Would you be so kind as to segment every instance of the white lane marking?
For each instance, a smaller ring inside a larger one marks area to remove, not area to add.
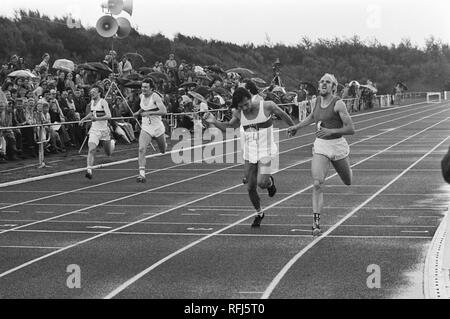
[[[39,214],[55,214],[55,212],[45,211],[37,211],[34,213]]]
[[[397,218],[400,216],[389,216],[385,215],[387,216],[377,216],[377,218]]]
[[[114,232],[110,235],[137,236],[145,235],[152,236],[204,236],[204,233],[187,233],[179,232],[181,233],[169,232]],[[312,235],[284,234],[260,234],[238,233],[220,233],[215,236],[222,237],[271,237],[278,238],[290,237],[295,238],[299,237],[308,238],[312,238]],[[330,235],[326,238],[359,238],[363,239],[370,238],[403,239],[414,239],[433,238],[430,236],[395,236],[389,235],[385,236],[381,235]],[[57,230],[18,230],[14,232],[23,233],[45,233],[68,234],[103,234],[103,232],[89,231],[79,231]]]
[[[292,229],[289,231],[294,232],[311,232],[311,230],[296,229]]]
[[[16,211],[9,210],[5,211],[0,211],[1,214],[1,212],[6,213],[20,213],[20,211]]]
[[[181,216],[201,216],[201,214],[193,213],[185,213],[181,214]]]
[[[217,206],[210,206],[212,207],[198,208],[191,208],[187,210],[190,211],[237,211],[235,210],[244,211],[254,211],[254,209],[242,209],[232,208],[234,209],[226,208],[217,208]],[[220,194],[223,195],[225,194]],[[226,206],[229,207],[231,206]],[[244,206],[247,207],[249,206]],[[242,207],[244,207],[243,205]]]
[[[18,225],[16,224],[4,224],[0,225],[0,227],[14,227]]]
[[[433,152],[445,142],[447,141],[449,137],[447,137],[435,146],[428,152],[416,161],[407,168],[369,198],[362,203],[347,215],[349,217],[345,217],[330,228],[319,237],[315,238],[312,242],[305,247],[288,262],[277,275],[272,281],[266,289],[262,299],[268,299],[276,287],[287,273],[298,260],[308,251],[312,248],[319,242],[347,220],[351,216],[358,211],[375,198],[408,172],[408,171],[419,163],[430,154]],[[429,129],[443,122],[448,120],[448,118],[443,120],[422,131],[421,132]]]
[[[401,231],[401,233],[429,233],[429,231]]]
[[[90,229],[105,229],[109,230],[107,229],[112,229],[112,227],[108,226],[88,226],[85,228]]]
[[[190,227],[186,229],[189,231],[211,231],[214,229],[212,228],[200,228]]]
[[[219,214],[219,216],[235,217],[241,216],[238,214]]]
[[[0,274],[0,278],[4,277],[11,273],[54,255],[80,245],[86,243],[114,232],[134,225],[169,212],[179,208],[188,206],[200,201],[217,195],[241,186],[241,184],[236,185],[183,204],[146,218],[136,221],[113,230],[108,231],[75,243],[54,252],[36,258]],[[251,215],[222,229],[200,239],[181,249],[161,260],[146,270],[146,271],[150,271],[174,256],[207,239],[248,219],[254,216]],[[145,275],[145,271],[141,273],[129,280],[111,293],[106,298],[111,297],[119,292],[121,288],[135,281],[141,276]],[[447,111],[445,108],[444,110],[418,119],[397,127],[398,128],[404,127],[423,120],[423,119],[428,118]],[[356,166],[384,152],[380,151],[351,166]],[[400,141],[385,149],[385,151],[421,133],[422,131]],[[301,161],[278,171],[279,172],[310,161],[310,159],[305,161]],[[267,207],[266,210],[295,196],[293,195],[289,196],[289,197]],[[368,138],[349,144],[354,145],[363,142],[371,138]],[[311,188],[310,186],[296,193],[299,194]],[[371,137],[372,138],[383,135],[385,133],[380,133]],[[329,176],[329,179],[338,175],[336,174]],[[287,152],[287,151],[284,152],[280,152],[280,154]]]
[[[108,213],[105,214],[109,215],[125,215],[125,213],[121,212],[123,213],[117,212],[112,212]]]
[[[110,299],[112,298],[141,278],[151,271],[167,261],[202,242],[247,220],[248,219],[253,217],[253,214],[230,225],[205,236],[174,252],[165,257],[131,278],[108,294],[104,299]],[[384,150],[378,152],[352,165],[352,167],[357,166],[382,153],[386,150],[388,150],[438,125],[443,122],[449,120],[447,118],[430,126],[425,129],[406,138],[392,145]],[[312,188],[312,185],[299,191],[295,194],[289,196],[263,209],[262,211],[267,210],[307,190]],[[351,216],[358,210],[365,205],[365,203],[370,201],[372,197],[351,213],[348,215]],[[336,173],[326,178],[328,179],[338,175]],[[385,189],[382,189],[376,193],[376,195],[382,192]],[[437,147],[447,140],[447,138],[440,143]],[[329,233],[332,228],[325,233],[325,234]],[[342,223],[347,219],[344,218],[341,223]],[[407,172],[405,171],[399,176]],[[321,236],[319,240],[325,236]],[[0,273],[0,278],[3,276]],[[396,128],[404,127],[402,126]],[[417,120],[421,121],[422,119]]]
[[[443,217],[441,216],[416,216],[419,218],[432,218],[435,219]]]
[[[59,249],[63,247],[52,247],[34,246],[0,246],[0,248],[6,248],[23,249]]]

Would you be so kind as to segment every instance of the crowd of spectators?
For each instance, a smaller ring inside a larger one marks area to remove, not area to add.
[[[279,103],[292,116],[301,119],[311,111],[311,102],[316,94],[312,85],[303,82],[294,91],[288,91],[281,85],[280,66],[279,59],[274,65],[273,80],[269,83],[245,73],[246,69],[241,72],[226,72],[217,65],[207,66],[199,66],[184,60],[178,62],[174,54],[170,54],[165,62],[156,61],[153,67],[142,67],[134,70],[132,57],[125,55],[120,59],[115,51],[110,51],[101,63],[86,63],[75,67],[73,72],[51,67],[51,54],[45,53],[42,57],[42,62],[33,68],[26,64],[23,58],[16,55],[12,56],[9,62],[3,65],[0,74],[1,95],[0,100],[0,127],[12,127],[7,130],[0,130],[0,163],[38,155],[38,143],[45,141],[45,153],[56,153],[65,152],[70,148],[78,148],[82,145],[89,127],[80,127],[77,123],[89,110],[89,90],[91,86],[97,85],[103,88],[104,93],[109,92],[105,98],[110,106],[113,117],[122,119],[110,121],[110,128],[113,135],[127,143],[133,143],[139,128],[135,119],[130,118],[140,107],[140,91],[141,81],[148,77],[152,78],[167,107],[169,113],[181,113],[173,125],[191,130],[197,125],[205,126],[197,116],[191,112],[219,109],[226,109],[231,103],[232,94],[237,87],[243,85],[253,89],[258,97]],[[374,93],[353,87],[351,82],[339,90],[342,98],[363,97]],[[31,75],[11,77],[11,72],[27,69]],[[28,125],[45,124],[54,124],[43,129],[36,127],[14,128]],[[298,105],[302,100],[307,102],[302,109],[293,106]],[[166,120],[168,134],[170,134],[169,124]]]

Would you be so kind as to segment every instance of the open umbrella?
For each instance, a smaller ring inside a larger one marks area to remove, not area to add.
[[[190,91],[189,90],[188,95],[189,95],[201,101],[202,102],[207,103],[206,99],[200,94],[196,92]]]
[[[30,71],[24,70],[16,70],[18,71],[14,71],[8,74],[8,77],[25,78],[36,78],[36,76],[32,73]]]
[[[263,80],[263,79],[256,77],[255,78],[251,78],[251,80],[257,84],[262,85],[268,84],[266,82],[266,81]]]
[[[100,62],[87,62],[89,63],[85,63],[78,66],[80,68],[93,71],[107,73],[112,73],[113,71],[106,65]]]
[[[229,92],[225,89],[221,87],[215,87],[210,89],[210,92],[213,92],[218,94],[222,96],[223,97],[228,96],[232,93]]]
[[[350,82],[349,85],[350,86],[355,85],[359,87],[360,85],[360,83],[358,81],[354,80]]]
[[[378,90],[373,86],[369,84],[365,85],[362,85],[359,87],[368,89],[374,93],[377,93]]]
[[[210,71],[218,73],[225,73],[225,71],[223,69],[216,65],[211,65],[213,66],[207,66],[203,68],[209,70],[210,70]]]
[[[210,88],[206,86],[200,86],[196,87],[193,91],[200,94],[205,97],[210,93]]]
[[[163,80],[169,82],[169,79],[166,74],[159,72],[151,72],[153,73],[149,73],[148,76],[149,76],[156,79]]]
[[[55,69],[61,70],[67,72],[73,72],[75,68],[75,65],[73,61],[65,59],[59,59],[54,62],[53,67]]]
[[[187,87],[185,88],[192,87],[196,87],[198,84],[195,82],[185,82],[181,84],[180,87]]]
[[[407,91],[408,89],[406,85],[401,82],[397,82],[397,85],[401,87],[403,90]]]
[[[141,67],[137,70],[140,72],[145,73],[149,73],[154,72],[153,68],[151,67]]]
[[[128,52],[130,53],[125,53],[122,58],[125,57],[130,58],[128,59],[133,58],[137,58],[141,60],[141,61],[145,63],[146,62],[142,55],[141,55],[136,52]]]
[[[237,73],[244,77],[251,77],[256,74],[251,70],[246,68],[236,67],[238,68],[233,68],[226,71],[226,73],[228,73],[232,72]]]

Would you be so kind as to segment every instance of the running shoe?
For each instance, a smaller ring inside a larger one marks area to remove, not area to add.
[[[245,176],[242,180],[242,182],[244,185],[248,184],[248,181],[246,177]]]
[[[86,172],[85,177],[90,180],[92,180],[93,176],[93,174],[92,173]]]
[[[271,175],[270,177],[271,181],[272,181],[272,185],[268,188],[268,193],[269,197],[271,197],[275,196],[275,195],[277,191],[275,184],[274,179]]]
[[[146,177],[144,176],[139,175],[136,181],[138,182],[136,183],[144,183],[142,184],[146,183]]]
[[[313,237],[317,237],[321,235],[322,233],[320,226],[320,214],[313,214],[313,220],[312,233]]]
[[[263,212],[262,214],[258,214],[256,215],[254,220],[251,226],[252,228],[259,227],[260,227],[260,225],[265,216],[265,215]]]

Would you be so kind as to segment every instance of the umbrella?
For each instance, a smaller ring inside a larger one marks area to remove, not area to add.
[[[16,70],[18,71],[14,71],[8,74],[8,77],[27,78],[36,78],[36,76],[32,73],[30,71],[24,70]]]
[[[225,71],[223,69],[216,65],[211,65],[213,66],[206,66],[205,69],[207,69],[213,72],[220,73],[225,73]]]
[[[206,99],[200,94],[196,92],[190,91],[187,93],[194,98],[195,98],[201,101],[202,102],[207,103]]]
[[[149,73],[154,72],[154,71],[152,67],[142,67],[138,69],[139,71],[140,72],[145,73]]]
[[[131,74],[125,77],[127,80],[131,80],[136,81],[141,80],[145,77],[137,73],[132,73],[134,74]]]
[[[259,78],[255,77],[257,78],[251,78],[251,80],[257,84],[263,85],[267,84],[266,81],[262,80],[264,79]]]
[[[407,86],[401,82],[397,82],[397,85],[403,88],[405,91],[408,90]]]
[[[209,75],[209,78],[212,78],[211,81],[215,81],[217,80],[221,82],[223,82],[223,78],[215,74],[211,74],[213,75]]]
[[[142,81],[137,81],[131,80],[122,85],[125,86],[123,87],[137,89],[141,88],[142,84]]]
[[[74,62],[66,59],[59,59],[54,62],[53,67],[54,69],[58,69],[67,72],[73,72],[75,68],[75,66]]]
[[[233,68],[226,71],[226,73],[230,73],[231,72],[237,73],[244,77],[250,77],[254,75],[255,73],[251,70],[246,68],[236,67],[238,68]]]
[[[89,62],[87,63],[86,63],[79,65],[79,69],[80,68],[93,71],[100,72],[112,73],[113,71],[106,65],[100,62]]]
[[[213,80],[210,78],[210,77],[205,74],[206,75],[201,74],[197,74],[196,77],[197,79],[201,79],[209,81]]]
[[[198,84],[195,82],[185,82],[181,84],[180,87],[189,87],[194,86],[195,88]]]
[[[377,93],[378,90],[373,86],[369,84],[365,85],[361,85],[360,87],[368,89],[374,93]]]
[[[350,82],[349,85],[350,86],[354,85],[359,86],[360,86],[360,83],[357,81],[354,80]]]
[[[221,87],[215,87],[210,89],[210,92],[213,92],[218,94],[222,96],[229,96],[230,94],[230,92],[229,92],[225,89]]]
[[[205,86],[200,86],[196,88],[193,91],[200,94],[205,97],[206,96],[210,93],[210,88]]]
[[[199,66],[195,66],[194,68],[194,72],[197,74],[202,75],[206,75],[206,74],[203,68]]]
[[[311,83],[306,81],[303,81],[299,83],[305,86],[306,86],[305,89],[310,95],[315,95],[317,91],[316,87]]]
[[[142,55],[141,55],[136,52],[137,53],[130,52],[129,53],[125,53],[122,58],[124,57],[131,58],[138,58],[143,62],[145,63],[146,62]]]
[[[169,79],[166,74],[159,72],[151,72],[153,73],[149,73],[148,76],[158,79],[161,79],[165,81],[169,82]]]

